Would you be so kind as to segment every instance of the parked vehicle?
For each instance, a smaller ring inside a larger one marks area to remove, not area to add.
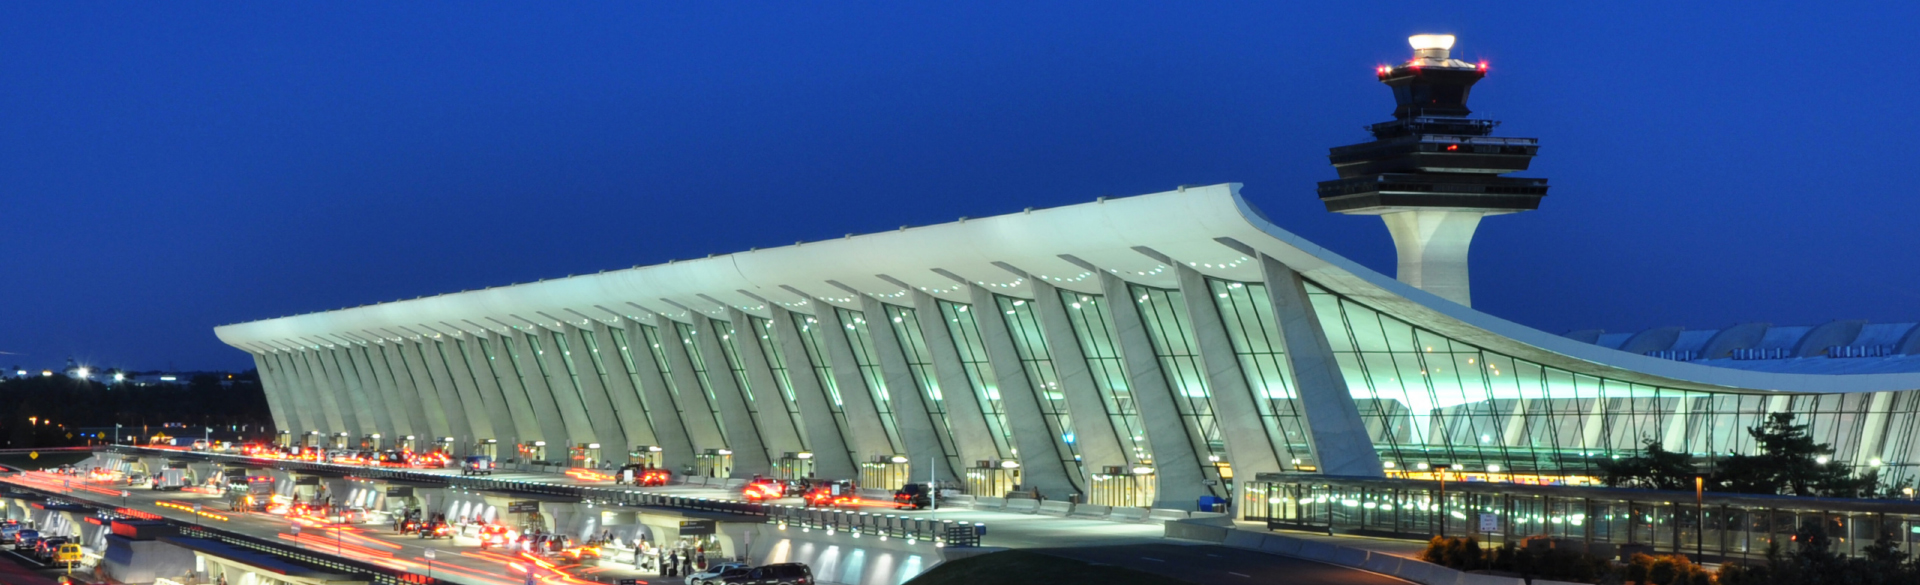
[[[181,469],[163,469],[152,484],[152,489],[163,491],[176,491],[184,488],[187,484],[185,477],[185,470]]]
[[[65,537],[50,537],[39,539],[34,546],[31,556],[35,559],[42,562],[52,562],[56,556],[60,546],[69,543],[69,539]]]
[[[59,545],[55,553],[54,562],[64,564],[80,563],[83,559],[84,553],[81,546],[76,543],[67,543]]]
[[[726,582],[725,578],[744,576],[753,568],[745,563],[717,563],[709,565],[707,569],[688,575],[685,580],[686,585],[717,585]]]
[[[749,502],[762,502],[781,498],[785,496],[786,488],[785,484],[777,480],[759,477],[755,477],[743,487],[742,495]]]
[[[740,575],[720,578],[708,582],[715,584],[738,585],[813,585],[815,581],[809,567],[802,563],[782,563],[752,568]]]
[[[0,542],[12,542],[18,532],[25,528],[18,520],[9,520],[0,524]]]

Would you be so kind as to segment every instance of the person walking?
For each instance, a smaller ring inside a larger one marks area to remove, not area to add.
[[[663,576],[669,577],[673,577],[677,576],[678,560],[678,556],[677,551],[669,551],[663,563]]]

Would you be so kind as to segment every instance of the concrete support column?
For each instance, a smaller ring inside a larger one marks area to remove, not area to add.
[[[1056,288],[1026,274],[1021,275],[1029,279],[1035,298],[1032,302],[1057,374],[1060,388],[1067,402],[1083,473],[1098,473],[1106,466],[1132,467],[1135,462],[1121,443],[1110,412],[1095,382],[1077,332],[1073,327]]]
[[[1255,395],[1240,367],[1239,359],[1229,339],[1213,293],[1204,276],[1183,263],[1168,261],[1176,270],[1185,310],[1209,386],[1216,423],[1221,433],[1235,477],[1249,478],[1258,473],[1279,472],[1283,470],[1280,458],[1256,401],[1265,399]],[[1355,415],[1353,424],[1364,432],[1350,398],[1343,398]],[[1340,385],[1341,395],[1347,397],[1346,386]],[[1324,341],[1324,332],[1316,329]]]
[[[1866,412],[1862,416],[1859,439],[1853,454],[1853,465],[1860,469],[1871,469],[1873,459],[1887,457],[1885,446],[1887,442],[1888,424],[1895,395],[1892,391],[1871,392]]]
[[[1153,507],[1173,508],[1186,507],[1203,495],[1218,495],[1203,482],[1217,475],[1204,468],[1211,463],[1203,459],[1205,450],[1181,415],[1174,389],[1168,381],[1153,348],[1137,303],[1125,281],[1107,272],[1098,273],[1109,320],[1129,375],[1129,389],[1142,416],[1156,474],[1156,500]]]
[[[1469,211],[1417,210],[1388,213],[1381,216],[1388,228],[1398,252],[1398,280],[1465,306],[1471,306],[1470,283],[1468,269],[1468,252],[1471,241],[1484,212]]]
[[[451,423],[452,414],[448,411],[457,411],[451,400],[441,394],[441,386],[435,382],[425,363],[418,341],[402,339],[392,343],[395,360],[392,364],[401,371],[396,371],[396,375],[405,375],[408,381],[402,386],[409,385],[420,397],[420,404],[426,416],[429,435],[421,438],[423,446],[444,437],[456,435]]]
[[[620,413],[619,422],[628,442],[621,447],[629,451],[637,447],[657,445],[658,441],[647,411],[640,397],[640,393],[627,369],[625,358],[631,347],[621,345],[612,335],[613,328],[607,324],[595,322],[591,333],[600,350],[600,358],[603,365],[608,371],[606,392],[613,406]]]
[[[801,338],[802,333],[794,323],[791,312],[771,304],[774,341],[779,344],[789,370],[789,380],[805,424],[808,442],[812,449],[815,472],[818,477],[833,479],[849,479],[858,477],[857,467],[845,439],[841,436],[836,419],[829,406],[831,398],[816,377]]]
[[[508,403],[500,387],[499,380],[493,369],[492,359],[481,349],[480,338],[462,331],[456,338],[456,344],[450,349],[459,352],[458,358],[467,363],[468,371],[492,431],[482,439],[493,439],[504,445],[512,445],[528,434],[521,432],[508,407]],[[500,455],[503,459],[508,452],[502,451]]]
[[[355,346],[351,343],[344,343],[328,351],[330,362],[339,374],[341,380],[354,407],[362,429],[362,435],[380,434],[384,437],[391,433],[391,421],[386,417],[387,412],[379,401],[375,390],[367,387],[354,363],[350,352]],[[360,437],[354,437],[356,446]]]
[[[952,466],[941,443],[938,416],[930,406],[930,399],[915,380],[908,365],[905,350],[881,301],[860,294],[863,316],[866,321],[878,364],[888,389],[896,427],[901,436],[915,481],[932,476],[942,481],[958,482],[959,478]],[[934,465],[930,472],[926,465]]]
[[[434,351],[430,361],[444,368],[460,403],[462,418],[466,421],[471,434],[462,438],[464,449],[469,449],[481,439],[498,439],[498,433],[494,428],[484,400],[480,394],[472,369],[460,347],[457,336],[436,336],[430,340]]]
[[[771,335],[756,328],[752,318],[742,311],[729,307],[728,314],[733,333],[719,341],[732,344],[746,374],[748,388],[758,416],[759,428],[770,459],[775,460],[789,452],[797,453],[807,450],[799,429],[795,427],[787,409],[787,400],[759,341],[761,335]]]
[[[997,379],[996,383],[1019,453],[1024,489],[1035,489],[1049,498],[1064,499],[1081,491],[1078,470],[1070,470],[1063,461],[1070,457],[1062,452],[1041,408],[1036,391],[1025,374],[1008,326],[1000,313],[993,294],[980,286],[968,283],[973,315]]]
[[[382,435],[383,443],[399,435],[405,427],[403,410],[399,409],[387,388],[381,386],[366,360],[364,344],[356,342],[342,347],[340,351],[340,361],[343,368],[351,372],[350,380],[357,384],[369,407],[374,411],[372,416]]]
[[[948,415],[948,421],[963,467],[982,461],[1003,459],[1011,454],[999,452],[998,441],[989,424],[979,394],[970,381],[962,363],[947,321],[939,307],[938,300],[924,292],[915,289],[912,293],[915,319],[925,341]]]
[[[707,449],[721,449],[730,447],[716,417],[707,391],[694,367],[688,346],[693,340],[683,338],[675,322],[663,316],[655,314],[655,326],[659,336],[662,351],[669,363],[677,392],[676,403],[680,408],[683,425],[696,453],[702,453]]]
[[[878,410],[874,393],[869,389],[852,351],[848,326],[852,324],[842,322],[836,307],[814,297],[810,302],[815,311],[816,325],[821,347],[830,363],[830,370],[840,395],[856,462],[868,460],[875,456],[891,456],[899,453],[889,437]],[[880,392],[890,393],[882,379]]]
[[[455,441],[455,455],[463,455],[464,451],[459,447],[470,442],[475,435],[467,418],[459,392],[452,382],[450,372],[436,346],[437,340],[424,337],[403,344],[409,351],[409,360],[416,360],[423,368],[415,373],[425,372],[425,382],[431,386],[439,398],[438,404],[447,423],[447,433],[436,438],[453,437]]]
[[[332,432],[345,432],[355,437],[373,432],[371,426],[361,419],[366,413],[361,404],[357,404],[351,391],[345,384],[334,355],[332,348],[322,346],[310,349],[310,359],[341,413],[343,425]]]
[[[723,333],[715,329],[713,320],[697,312],[690,312],[692,319],[693,341],[705,364],[715,403],[722,417],[729,445],[733,452],[732,460],[735,476],[771,475],[773,471],[772,462],[778,457],[779,453],[770,453],[763,439],[759,422],[754,420],[748,407],[746,396],[733,375],[722,343],[732,343],[731,339],[722,339]]]
[[[566,456],[565,449],[577,444],[585,444],[599,441],[595,428],[588,416],[581,390],[569,374],[559,344],[555,339],[555,332],[545,327],[538,327],[530,334],[538,338],[539,348],[533,357],[544,370],[544,377],[565,426],[567,445],[555,446],[549,440],[548,455],[550,460]]]
[[[683,423],[674,390],[668,383],[644,330],[652,324],[629,319],[623,321],[625,335],[631,344],[629,350],[639,379],[647,413],[662,453],[663,464],[670,469],[683,470],[694,465],[697,459],[694,445]]]
[[[1384,477],[1382,463],[1366,430],[1325,332],[1310,302],[1303,278],[1295,271],[1269,256],[1261,255],[1263,280],[1286,346],[1286,354],[1302,404],[1308,429],[1322,473],[1332,475]]]
[[[566,351],[562,353],[563,367],[571,365],[575,383],[595,438],[588,443],[599,443],[602,448],[602,460],[608,459],[606,451],[625,447],[630,444],[619,419],[631,413],[617,411],[606,386],[608,382],[603,380],[594,364],[595,357],[612,358],[617,357],[603,352],[601,356],[594,356],[594,350],[598,349],[597,342],[591,345],[587,341],[594,334],[590,331],[566,325],[564,332],[556,332],[555,336],[566,335]]]
[[[422,437],[430,435],[432,431],[425,414],[425,397],[415,389],[403,360],[399,357],[395,343],[381,342],[367,346],[366,354],[377,380],[388,390],[401,406],[395,418],[404,417],[409,426],[401,436],[411,435]]]
[[[507,354],[510,362],[504,366],[510,366],[515,373],[513,377],[521,386],[524,398],[538,422],[539,433],[524,437],[522,441],[545,441],[549,449],[548,459],[552,460],[555,450],[563,450],[572,439],[557,402],[540,365],[541,356],[535,353],[534,346],[529,343],[529,336],[518,331],[511,331],[494,339],[512,342],[497,344],[496,350]]]
[[[347,427],[331,387],[313,360],[313,351],[302,347],[294,356],[293,367],[305,384],[312,399],[317,405],[322,415],[323,427],[316,429],[328,434],[345,430]]]
[[[294,424],[288,414],[290,410],[285,385],[279,378],[278,371],[266,354],[255,351],[250,351],[262,384],[263,392],[268,399],[270,414],[277,430],[290,431],[294,428]]]

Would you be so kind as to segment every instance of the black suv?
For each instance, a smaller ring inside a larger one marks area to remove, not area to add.
[[[729,574],[710,582],[732,585],[814,585],[814,580],[809,567],[802,563],[781,563],[752,568],[740,575]]]

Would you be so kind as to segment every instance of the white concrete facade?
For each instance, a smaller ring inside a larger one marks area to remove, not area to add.
[[[1026,487],[1058,499],[1083,492],[1104,466],[1156,465],[1164,506],[1213,492],[1196,482],[1287,470],[1373,476],[1440,460],[1557,474],[1567,453],[1620,452],[1651,436],[1703,453],[1743,448],[1723,427],[1738,428],[1766,408],[1845,413],[1868,424],[1814,421],[1852,461],[1904,469],[1920,458],[1920,373],[1817,375],[1747,371],[1648,357],[1534,330],[1467,308],[1464,284],[1452,300],[1369,270],[1276,227],[1239,195],[1237,185],[1216,185],[643,267],[218,327],[220,339],[255,355],[277,424],[299,436],[310,432],[454,437],[463,451],[476,441],[547,442],[552,460],[568,446],[596,442],[616,465],[623,449],[662,447],[668,466],[683,469],[708,450],[731,449],[738,474],[766,473],[784,454],[810,452],[817,477],[852,478],[860,463],[895,456],[911,459],[914,479],[961,477],[981,461],[1018,460]],[[1081,315],[1081,299],[1098,300],[1105,310]],[[1112,338],[1085,339],[1096,328]]]

